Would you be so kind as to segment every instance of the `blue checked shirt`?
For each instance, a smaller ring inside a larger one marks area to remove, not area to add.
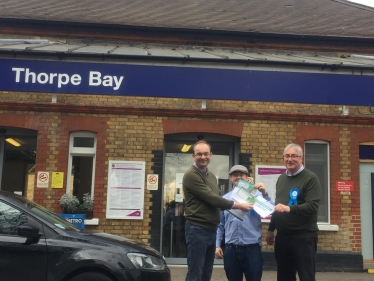
[[[237,218],[226,211],[220,211],[220,222],[218,226],[216,237],[216,247],[220,247],[224,232],[225,234],[225,244],[232,244],[239,245],[254,244],[258,243],[262,247],[262,230],[261,217],[254,210],[247,212],[242,222],[239,218]],[[223,196],[224,198],[229,199],[231,195],[232,190]],[[256,190],[255,197],[263,196],[260,191]],[[270,196],[266,196],[263,198],[272,203]]]

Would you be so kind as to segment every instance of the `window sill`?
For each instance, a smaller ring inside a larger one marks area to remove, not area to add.
[[[337,231],[339,230],[339,226],[338,225],[322,224],[318,224],[318,227],[320,231]]]
[[[99,225],[99,219],[97,218],[92,218],[94,219],[85,220],[84,223],[86,225]]]

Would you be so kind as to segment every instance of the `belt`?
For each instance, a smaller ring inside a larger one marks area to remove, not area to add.
[[[248,247],[251,246],[259,244],[257,243],[250,244],[236,245],[231,243],[227,243],[226,245],[231,247],[240,248]]]

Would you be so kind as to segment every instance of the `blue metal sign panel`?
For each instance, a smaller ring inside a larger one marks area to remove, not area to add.
[[[85,214],[59,214],[60,217],[68,221],[78,227],[82,229],[86,228],[85,227],[84,220],[85,222]]]
[[[374,104],[373,96],[374,92],[374,76],[353,75],[345,74],[266,71],[238,69],[205,68],[191,67],[119,64],[33,60],[0,59],[0,90],[7,91],[92,94],[112,95],[210,99],[305,103],[356,105],[369,106]]]

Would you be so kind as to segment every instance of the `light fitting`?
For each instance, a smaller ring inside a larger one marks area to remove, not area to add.
[[[183,144],[183,147],[181,148],[181,152],[186,152],[190,149],[192,145]]]
[[[13,145],[14,146],[18,147],[21,146],[21,143],[20,143],[14,139],[12,138],[6,138],[5,140],[9,143]]]

